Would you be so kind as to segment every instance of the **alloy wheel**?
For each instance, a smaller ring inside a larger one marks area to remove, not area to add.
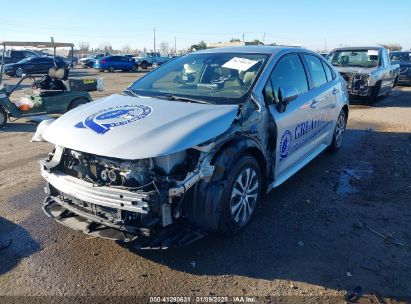
[[[257,198],[259,189],[259,184],[258,177],[256,172],[253,168],[247,167],[238,175],[233,187],[231,195],[230,208],[232,218],[235,222],[241,226],[245,225],[249,220],[255,208],[257,202]]]
[[[340,147],[342,143],[343,137],[345,130],[346,124],[345,120],[345,116],[344,112],[342,112],[339,117],[337,123],[335,131],[335,142],[337,147]]]

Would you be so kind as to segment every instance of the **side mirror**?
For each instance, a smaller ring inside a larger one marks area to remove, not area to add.
[[[299,96],[299,92],[293,87],[286,87],[282,88],[279,88],[278,93],[279,104],[278,102],[277,107],[278,112],[282,113],[285,111],[288,104]]]

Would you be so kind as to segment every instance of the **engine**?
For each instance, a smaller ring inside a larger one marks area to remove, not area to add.
[[[154,181],[169,180],[171,176],[178,177],[178,175],[184,176],[192,165],[192,157],[187,157],[187,151],[183,151],[165,156],[136,160],[124,160],[98,156],[67,149],[64,151],[63,164],[65,172],[70,175],[100,185],[129,187],[131,188],[148,186]]]

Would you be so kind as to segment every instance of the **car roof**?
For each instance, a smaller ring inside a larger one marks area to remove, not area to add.
[[[301,51],[308,51],[308,50],[298,47],[273,46],[234,46],[236,47],[231,47],[213,48],[202,50],[195,52],[196,54],[205,53],[255,53],[273,55],[285,50],[295,50],[297,49]]]
[[[69,43],[49,42],[29,42],[9,41],[2,41],[1,43],[0,41],[0,45],[7,46],[28,46],[40,48],[45,48],[64,47],[74,47],[74,45],[73,43]]]
[[[334,51],[339,50],[377,50],[382,49],[385,47],[379,46],[367,46],[369,47],[364,46],[361,46],[357,47],[347,47],[335,48]]]
[[[393,51],[389,53],[391,54],[411,54],[411,50],[409,51]]]

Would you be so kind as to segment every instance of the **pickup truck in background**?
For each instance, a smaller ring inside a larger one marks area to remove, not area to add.
[[[347,89],[351,97],[365,97],[368,104],[374,103],[379,96],[389,93],[397,84],[399,77],[400,68],[398,64],[391,64],[387,50],[383,47],[348,47],[335,49],[326,57],[330,62],[340,73],[347,83]]]
[[[141,68],[146,69],[154,64],[160,65],[168,61],[173,58],[161,56],[160,53],[156,53],[154,52],[152,53],[147,53],[146,56],[139,58],[141,57],[135,57],[135,59],[138,64]]]
[[[22,60],[23,59],[31,57],[36,57],[41,55],[33,51],[27,50],[11,50],[7,52],[6,52],[5,56],[3,60],[3,63],[6,64],[16,63]],[[0,65],[1,63],[1,56],[0,58]]]

